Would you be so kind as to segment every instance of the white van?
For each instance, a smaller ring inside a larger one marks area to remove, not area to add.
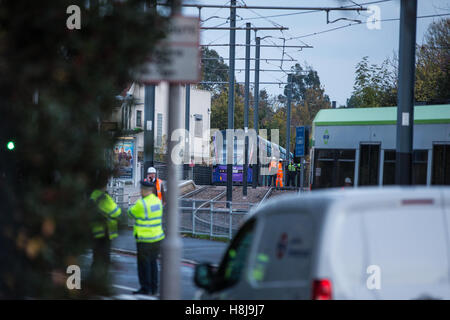
[[[207,264],[197,265],[194,282],[202,289],[196,296],[201,299],[450,299],[450,187],[375,187],[344,190],[315,191],[308,194],[274,198],[254,210],[231,242],[217,270]]]

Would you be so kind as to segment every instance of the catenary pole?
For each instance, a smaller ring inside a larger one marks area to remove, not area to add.
[[[155,85],[146,85],[144,90],[145,94],[144,103],[144,160],[143,177],[145,176],[148,168],[154,165],[154,124],[155,100]]]
[[[417,8],[417,0],[402,0],[400,12],[400,30],[399,53],[399,78],[398,99],[397,120],[396,153],[396,184],[403,185],[410,185],[412,182],[412,164],[414,112],[414,91],[415,69],[416,22]]]
[[[290,156],[290,136],[291,116],[291,110],[292,90],[292,74],[288,74],[287,97],[287,112],[286,139],[286,154],[287,164],[289,164]],[[288,176],[289,175],[285,174],[285,181],[287,182],[288,180]],[[287,183],[285,184],[287,187]]]
[[[255,74],[254,87],[254,128],[259,141],[259,109],[259,79],[260,57],[260,37],[256,37],[255,42],[256,42],[255,53],[255,71],[254,76]],[[256,155],[256,164],[253,164],[252,169],[253,167],[252,188],[256,188],[258,184],[259,174],[259,142],[257,142]]]
[[[244,122],[245,142],[244,159],[243,182],[243,197],[247,197],[247,187],[248,165],[248,147],[249,139],[248,141],[249,111],[249,101],[250,79],[250,55],[251,25],[250,23],[246,23],[246,44],[245,59],[246,57],[245,64],[245,83],[244,106]]]
[[[234,131],[234,83],[235,79],[234,75],[235,61],[235,47],[234,45],[236,41],[235,34],[236,36],[236,30],[234,29],[236,25],[236,8],[232,7],[236,5],[236,0],[232,0],[231,3],[232,8],[230,10],[230,41],[229,56],[230,60],[229,67],[229,81],[228,104],[228,133]],[[232,189],[233,179],[232,179],[234,156],[233,157],[234,147],[234,135],[227,134],[226,141],[227,139],[227,188],[226,192],[227,206],[232,200]]]
[[[191,162],[190,149],[190,94],[191,88],[190,84],[186,84],[185,89],[185,128],[187,136],[186,135],[184,155],[185,153],[184,162],[185,164],[190,164]],[[193,181],[193,168],[189,165],[189,178],[187,179],[192,179]]]

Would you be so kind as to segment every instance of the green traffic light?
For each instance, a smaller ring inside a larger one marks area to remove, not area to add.
[[[13,141],[9,141],[7,144],[8,151],[9,150],[13,150],[15,147],[15,145]]]

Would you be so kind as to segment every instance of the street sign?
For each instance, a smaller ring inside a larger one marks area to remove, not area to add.
[[[155,84],[162,81],[167,81],[173,83],[184,84],[200,82],[201,76],[201,70],[200,63],[201,55],[199,43],[200,43],[200,26],[199,19],[195,17],[176,16],[171,20],[167,38],[158,43],[154,53],[150,58],[145,68],[144,74],[140,77],[142,82],[146,84]]]
[[[298,157],[303,157],[305,152],[305,127],[303,126],[300,126],[296,127],[296,137],[295,152],[295,156]]]

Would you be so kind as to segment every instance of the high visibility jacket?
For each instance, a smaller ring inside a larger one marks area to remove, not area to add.
[[[156,178],[156,186],[157,196],[162,202],[162,193],[161,189],[162,187],[162,183],[160,179],[158,178]]]
[[[162,204],[158,197],[153,194],[151,194],[143,198],[138,200],[135,205],[128,210],[128,215],[135,220],[134,229],[134,236],[137,242],[144,243],[151,243],[160,241],[166,237],[162,228]]]
[[[297,171],[300,172],[302,167],[301,163],[298,163],[296,167],[297,167]]]
[[[91,193],[90,199],[94,202],[100,213],[103,217],[95,220],[92,225],[92,231],[95,238],[102,238],[108,235],[111,240],[118,236],[118,225],[117,218],[121,215],[121,210],[111,197],[107,193],[97,189]]]
[[[283,187],[283,166],[281,162],[278,164],[278,168],[276,180],[276,187]]]
[[[296,166],[295,165],[290,163],[288,166],[288,171],[293,172],[297,171],[296,170]]]
[[[283,176],[283,166],[281,162],[278,164],[278,168],[277,175],[279,175]]]
[[[157,193],[157,197],[162,201],[162,181],[158,178],[155,179],[155,184]],[[150,181],[150,180],[146,178],[147,179],[144,179],[145,182]]]

